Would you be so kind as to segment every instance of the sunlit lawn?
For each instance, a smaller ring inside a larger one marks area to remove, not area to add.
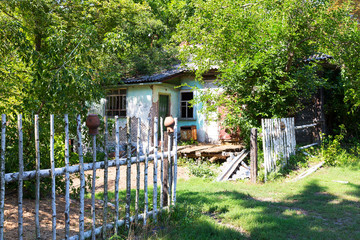
[[[186,181],[181,179],[178,183],[177,198],[177,206],[171,214],[165,213],[155,225],[152,221],[146,230],[137,228],[134,233],[134,239],[244,239],[360,239],[360,167],[347,168],[335,167],[326,167],[297,182],[291,182],[284,179],[264,184],[251,184],[247,182],[216,182],[212,180],[193,177]],[[152,189],[149,188],[149,209],[152,209]],[[121,206],[125,204],[125,192],[120,191]],[[143,206],[144,194],[141,190],[140,206]],[[134,211],[134,201],[132,201],[132,214]],[[124,208],[121,208],[121,215],[124,216]],[[102,194],[97,194],[97,198],[102,198]],[[114,194],[110,194],[110,199],[114,199]],[[136,192],[132,191],[132,200]]]
[[[360,168],[346,168],[324,168],[304,179],[297,182],[290,182],[280,181],[271,183],[254,185],[247,182],[223,182],[219,183],[197,178],[179,182],[178,189],[178,204],[202,213],[194,222],[175,227],[162,235],[162,239],[240,239],[244,238],[259,239],[360,239]],[[344,181],[349,183],[335,182]]]

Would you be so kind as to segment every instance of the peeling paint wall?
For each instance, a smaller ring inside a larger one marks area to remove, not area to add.
[[[207,81],[203,84],[194,80],[194,76],[188,75],[176,80],[177,84],[164,83],[160,84],[126,86],[127,92],[127,116],[132,117],[132,133],[136,131],[136,119],[141,118],[142,122],[142,132],[146,134],[148,127],[148,117],[152,119],[150,123],[151,131],[151,135],[153,135],[153,118],[159,116],[159,95],[168,95],[169,97],[170,114],[174,117],[178,118],[178,127],[189,126],[195,125],[197,130],[197,138],[199,142],[204,142],[219,143],[219,123],[215,121],[207,121],[205,115],[200,112],[203,104],[196,104],[194,107],[194,119],[192,120],[180,118],[180,95],[181,91],[189,91],[193,89],[190,87],[196,87],[199,89],[193,92],[195,98],[203,88],[217,88],[211,81]],[[105,99],[103,99],[100,104],[94,105],[93,110],[100,115],[104,115],[105,111],[104,107]],[[120,121],[121,136],[122,132],[126,133],[126,118],[121,116]],[[114,135],[110,138],[110,142],[115,140]],[[143,142],[146,142],[146,137],[144,137]],[[181,87],[177,87],[180,81]],[[131,140],[136,141],[136,138]]]
[[[158,85],[154,85],[153,90],[153,99],[152,99],[154,106],[157,109],[153,109],[155,110],[157,114],[156,116],[158,116],[158,109],[159,95],[168,95],[169,97],[170,105],[169,103],[170,109],[170,114],[174,117],[179,115],[179,90],[175,88],[177,86],[169,84],[168,84],[164,84]]]
[[[194,90],[194,97],[198,96],[201,90],[205,88],[217,88],[212,82],[206,81],[203,85],[199,81],[195,81],[194,76],[186,76],[181,79],[181,88],[179,89],[178,102],[178,109],[179,127],[195,125],[197,130],[197,137],[199,142],[203,142],[218,143],[219,141],[219,123],[212,121],[207,121],[206,116],[202,113],[200,111],[202,107],[202,104],[196,104],[194,107],[194,113],[195,120],[184,120],[180,118],[180,92],[190,90],[195,86],[198,90]]]

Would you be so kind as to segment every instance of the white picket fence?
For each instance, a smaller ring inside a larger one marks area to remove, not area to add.
[[[296,143],[295,130],[312,127],[316,127],[317,123],[310,124],[299,126],[295,126],[294,118],[279,118],[275,119],[261,119],[262,126],[263,146],[264,157],[265,175],[265,180],[269,172],[276,171],[276,167],[279,160],[282,164],[284,166],[287,162],[290,156],[294,154],[296,150],[302,150],[316,145],[319,143],[313,143],[296,149]]]
[[[22,116],[18,115],[19,153],[19,173],[5,173],[6,129],[6,115],[2,115],[1,136],[1,153],[0,158],[1,164],[0,177],[1,181],[0,196],[0,240],[4,239],[4,217],[5,183],[18,182],[18,239],[23,239],[23,182],[32,179],[36,179],[35,202],[35,222],[36,238],[41,240],[41,231],[39,219],[40,187],[40,178],[52,178],[52,239],[56,239],[57,222],[55,180],[56,176],[65,176],[65,239],[75,240],[89,238],[96,239],[97,235],[106,238],[108,231],[114,230],[114,234],[118,234],[118,227],[124,225],[129,228],[131,222],[142,220],[146,226],[148,217],[152,216],[156,222],[158,211],[165,209],[163,201],[164,161],[168,161],[168,180],[169,185],[168,204],[173,206],[176,201],[177,167],[177,138],[168,137],[169,147],[173,138],[172,149],[168,148],[168,152],[164,152],[164,135],[161,131],[161,144],[159,152],[158,139],[158,119],[154,117],[154,147],[154,151],[150,154],[150,118],[147,133],[147,145],[141,156],[141,120],[138,121],[136,157],[131,155],[130,117],[127,118],[127,158],[119,158],[119,147],[120,143],[119,130],[119,119],[115,116],[115,139],[116,143],[114,160],[107,160],[109,155],[105,154],[104,161],[96,162],[96,136],[93,136],[93,163],[83,163],[83,148],[80,116],[77,116],[77,132],[79,165],[69,166],[69,124],[68,115],[64,115],[65,129],[65,167],[55,168],[54,153],[54,116],[50,115],[50,155],[51,169],[40,169],[39,117],[35,115],[35,138],[36,160],[36,169],[32,171],[24,171],[23,154],[23,141]],[[79,234],[70,237],[70,185],[69,174],[80,173],[80,191]],[[103,217],[101,226],[96,225],[95,203],[96,169],[104,169],[104,186]],[[85,232],[84,225],[85,171],[93,170],[92,178],[91,207],[92,225],[91,230]],[[115,209],[114,219],[107,219],[108,205],[108,167],[116,167],[115,192]],[[125,218],[120,220],[119,211],[119,189],[120,165],[126,165],[126,195]],[[131,166],[136,164],[136,182],[135,215],[130,217],[131,191]],[[153,160],[153,209],[149,212],[148,189],[148,162]],[[140,176],[140,162],[145,163],[144,174],[144,212],[139,214]],[[104,141],[105,151],[107,154],[108,125],[106,116],[104,118]],[[160,203],[157,202],[158,191],[157,176],[159,159],[161,164],[160,169]],[[177,119],[175,119],[174,136],[177,136]],[[163,125],[162,117],[159,124]]]

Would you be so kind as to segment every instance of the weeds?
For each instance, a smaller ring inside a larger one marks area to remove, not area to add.
[[[205,161],[192,161],[194,162],[190,162],[188,166],[190,172],[193,176],[205,178],[209,178],[211,179],[215,177],[216,175],[216,173],[213,166],[211,166],[211,164]]]

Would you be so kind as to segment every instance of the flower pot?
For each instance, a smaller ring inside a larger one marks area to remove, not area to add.
[[[92,135],[97,135],[98,133],[98,128],[100,125],[100,120],[97,114],[89,114],[86,120],[86,125],[89,129],[89,134]]]
[[[164,122],[164,126],[167,127],[167,132],[171,132],[170,133],[174,132],[174,128],[175,122],[174,118],[171,116],[169,116],[165,118]]]

